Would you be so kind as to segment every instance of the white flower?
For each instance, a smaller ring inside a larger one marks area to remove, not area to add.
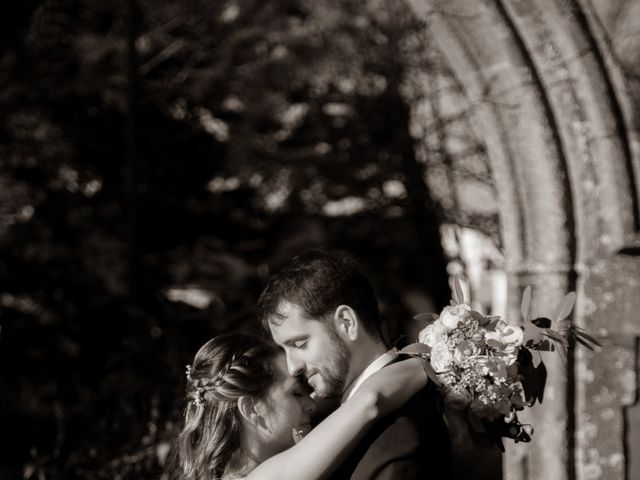
[[[469,340],[464,340],[456,345],[453,356],[455,362],[458,366],[462,366],[479,353],[479,349],[475,343]]]
[[[507,323],[503,320],[499,320],[493,325],[493,329],[486,331],[485,336],[485,341],[494,341],[502,344],[501,339],[502,338],[501,331],[502,325]]]
[[[476,361],[475,366],[475,368],[476,372],[483,376],[487,376],[489,375],[489,371],[488,364],[490,358],[486,355],[478,355],[475,360]]]
[[[455,329],[461,321],[465,319],[468,316],[471,309],[468,305],[464,304],[460,304],[455,306],[448,306],[444,308],[439,317],[439,319],[445,329],[449,332]]]
[[[495,330],[485,332],[485,340],[493,340],[505,346],[512,347],[518,347],[522,345],[524,333],[522,327],[511,325],[503,320],[499,320],[495,326]]]
[[[524,333],[522,328],[518,326],[507,325],[501,330],[502,338],[502,343],[506,345],[514,347],[518,347],[522,345]]]
[[[423,329],[419,334],[419,342],[427,345],[433,348],[436,344],[444,342],[447,338],[447,333],[443,326],[437,320]]]
[[[446,344],[440,343],[435,345],[431,351],[430,361],[432,366],[436,372],[443,372],[448,370],[452,364],[453,358]]]
[[[508,346],[498,353],[498,357],[508,366],[514,365],[517,360],[519,352],[520,347],[512,346]]]

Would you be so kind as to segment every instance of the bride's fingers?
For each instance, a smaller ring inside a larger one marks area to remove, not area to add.
[[[297,443],[301,440],[308,434],[311,429],[311,425],[300,425],[302,426],[292,428],[292,432],[293,438],[295,443]]]

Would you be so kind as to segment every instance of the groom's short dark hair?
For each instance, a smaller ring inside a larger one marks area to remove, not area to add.
[[[337,307],[341,305],[348,305],[355,311],[361,324],[370,335],[380,337],[380,316],[376,296],[372,285],[358,262],[351,256],[344,252],[329,252],[322,250],[311,250],[293,258],[275,275],[269,281],[258,302],[259,313],[263,326],[268,329],[269,322],[274,316],[283,301],[299,306],[306,318],[329,321]]]

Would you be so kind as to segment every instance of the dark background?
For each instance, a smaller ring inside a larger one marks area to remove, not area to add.
[[[5,4],[0,15],[0,470],[0,478],[159,478],[179,422],[185,365],[204,341],[224,331],[255,329],[254,304],[269,275],[293,255],[311,247],[341,248],[360,258],[376,285],[391,341],[411,330],[409,319],[423,307],[435,309],[448,302],[447,266],[438,231],[443,222],[480,225],[487,234],[497,239],[495,218],[469,217],[445,194],[435,195],[427,179],[450,159],[443,150],[418,148],[411,134],[411,105],[419,101],[408,86],[409,71],[435,69],[423,27],[401,3],[392,1],[216,0],[145,1],[79,0],[28,1]]]

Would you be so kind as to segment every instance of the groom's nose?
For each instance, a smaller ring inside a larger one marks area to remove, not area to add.
[[[291,376],[296,376],[300,375],[304,373],[305,369],[304,363],[293,354],[288,353],[286,355],[288,371]]]

